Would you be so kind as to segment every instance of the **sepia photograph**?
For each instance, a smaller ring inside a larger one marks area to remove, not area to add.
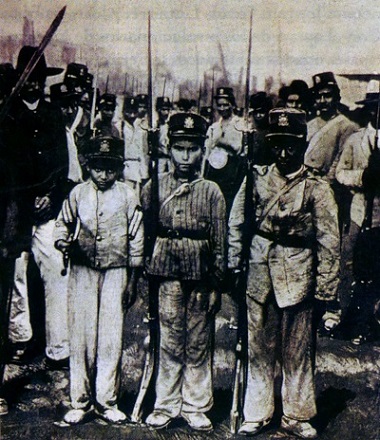
[[[3,0],[0,4],[0,440],[183,440],[256,438],[260,440],[380,440],[380,2],[373,0]]]

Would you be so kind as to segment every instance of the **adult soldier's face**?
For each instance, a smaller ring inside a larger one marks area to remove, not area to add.
[[[28,79],[25,83],[20,92],[20,98],[30,103],[34,103],[35,102],[43,97],[44,88],[45,84],[45,79]]]
[[[286,105],[284,105],[288,108],[292,108],[303,109],[303,103],[301,99],[300,95],[296,94],[290,94],[287,99],[286,101]]]
[[[102,108],[100,112],[101,112],[102,118],[105,121],[111,121],[113,118],[115,110],[114,108],[109,106],[106,106]]]
[[[132,125],[134,125],[133,124],[137,117],[137,110],[131,109],[124,109],[123,114],[125,120]]]
[[[61,108],[63,116],[65,123],[66,126],[71,126],[74,121],[76,114],[77,114],[78,106],[77,102],[74,100],[67,100],[69,101],[61,103]]]
[[[335,98],[333,89],[330,87],[326,87],[317,91],[315,101],[316,99],[316,105],[317,109],[322,117],[331,115],[331,114],[335,113],[336,109],[337,102]]]
[[[269,141],[271,147],[275,158],[276,165],[282,175],[287,175],[297,171],[303,163],[304,159],[304,155],[306,148],[306,143],[305,139],[301,139],[293,136],[272,136]]]
[[[173,142],[170,150],[171,152],[171,158],[177,174],[182,177],[186,177],[193,174],[200,169],[203,157],[203,149],[199,142],[193,140],[179,139]]]
[[[232,115],[233,109],[233,108],[229,100],[225,98],[218,98],[216,102],[217,110],[220,115],[223,119],[227,119]]]

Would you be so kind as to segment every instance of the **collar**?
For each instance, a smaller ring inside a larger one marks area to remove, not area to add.
[[[290,180],[294,179],[299,176],[306,170],[306,167],[303,163],[300,168],[296,171],[292,173],[285,175],[286,179]]]
[[[30,103],[24,100],[22,100],[23,102],[30,111],[35,111],[37,108],[39,104],[40,100],[39,98],[38,100],[33,103]]]

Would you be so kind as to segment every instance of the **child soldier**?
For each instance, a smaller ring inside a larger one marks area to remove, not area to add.
[[[145,421],[148,425],[157,429],[165,428],[172,419],[182,415],[192,429],[199,431],[212,431],[212,423],[205,414],[213,405],[211,348],[211,330],[214,317],[220,305],[220,286],[225,270],[226,215],[224,198],[218,186],[213,182],[201,178],[200,173],[205,150],[204,145],[208,123],[203,117],[188,113],[177,113],[169,119],[169,148],[173,171],[160,175],[158,197],[158,232],[148,270],[149,276],[156,277],[158,286],[158,309],[160,329],[159,363],[154,410]],[[148,210],[151,187],[150,182],[143,190],[142,197],[144,209]]]
[[[64,254],[70,252],[71,260],[71,267],[69,279],[70,369],[71,401],[72,408],[64,417],[64,423],[76,424],[84,421],[94,405],[97,415],[111,423],[122,423],[127,417],[117,408],[117,386],[122,348],[123,304],[126,309],[132,304],[135,296],[137,276],[137,269],[143,264],[143,229],[141,225],[142,217],[134,191],[117,179],[122,170],[124,145],[121,139],[103,136],[90,139],[86,154],[90,179],[74,188],[64,203],[56,224],[56,247]],[[74,239],[71,237],[75,228]]]

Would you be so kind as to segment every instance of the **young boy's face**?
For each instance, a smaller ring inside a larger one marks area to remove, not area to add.
[[[89,164],[88,169],[89,173],[92,180],[100,191],[104,191],[110,188],[116,180],[119,173],[119,169],[116,165],[110,166],[110,164],[94,163],[96,164]]]

